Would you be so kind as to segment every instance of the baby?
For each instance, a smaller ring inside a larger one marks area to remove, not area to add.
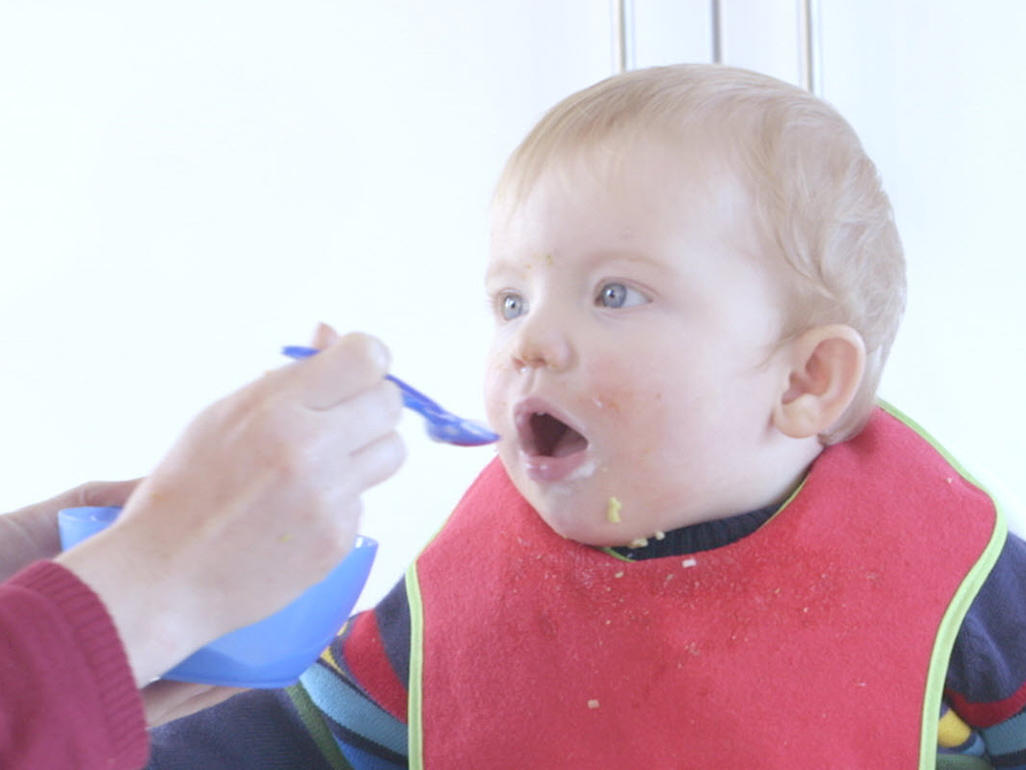
[[[713,65],[683,65],[618,75],[570,97],[550,111],[513,154],[497,186],[486,284],[496,324],[485,384],[489,420],[501,436],[497,454],[399,585],[374,610],[355,617],[298,686],[278,693],[247,693],[153,735],[156,767],[210,763],[231,766],[510,768],[931,767],[950,762],[1026,767],[1026,615],[1018,609],[1026,586],[1026,544],[1008,534],[993,501],[908,418],[875,404],[876,389],[904,307],[904,267],[900,242],[874,167],[848,124],[824,102],[767,76]]]

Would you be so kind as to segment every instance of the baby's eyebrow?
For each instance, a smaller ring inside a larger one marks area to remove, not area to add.
[[[506,258],[501,259],[491,260],[485,272],[484,281],[487,284],[494,280],[498,275],[524,273],[525,266],[516,261]]]
[[[632,265],[640,265],[658,269],[665,270],[667,266],[663,260],[653,258],[643,253],[630,251],[603,251],[591,254],[589,260],[592,264],[625,263]]]
[[[534,267],[553,264],[559,259],[551,252],[544,252],[525,259],[518,259],[507,256],[492,259],[485,271],[484,282],[486,286],[502,277],[527,275]],[[665,260],[653,257],[640,251],[623,251],[616,249],[612,250],[599,250],[586,254],[582,258],[582,263],[593,268],[600,265],[617,263],[641,266],[651,269],[665,272],[668,267]]]
[[[489,267],[485,273],[483,282],[486,288],[490,287],[496,279],[496,276],[502,272],[502,268],[497,268]]]

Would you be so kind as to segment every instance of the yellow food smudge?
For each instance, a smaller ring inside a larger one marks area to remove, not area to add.
[[[607,515],[607,520],[611,523],[620,523],[621,519],[620,512],[622,508],[622,503],[615,497],[610,497],[608,503],[606,515]]]

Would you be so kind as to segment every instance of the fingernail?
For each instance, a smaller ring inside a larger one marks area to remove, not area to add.
[[[322,322],[319,322],[313,336],[313,346],[322,349],[335,342],[339,337],[332,327]]]
[[[388,370],[390,363],[390,352],[384,344],[375,338],[369,336],[369,352],[375,363],[384,371]]]

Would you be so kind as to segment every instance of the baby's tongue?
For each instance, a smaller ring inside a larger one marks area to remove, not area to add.
[[[563,457],[584,450],[587,446],[587,441],[581,434],[571,428],[567,427],[552,449],[552,456],[557,457]]]

